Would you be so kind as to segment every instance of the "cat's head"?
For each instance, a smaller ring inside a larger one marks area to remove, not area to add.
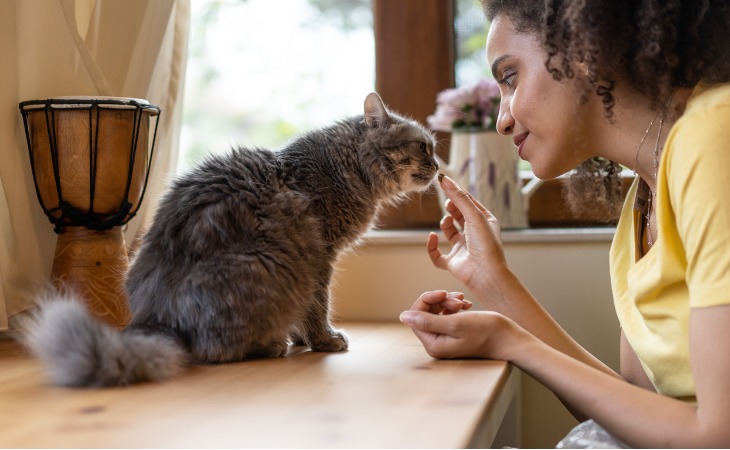
[[[386,107],[378,94],[373,92],[365,98],[363,120],[365,139],[361,155],[363,166],[369,171],[376,188],[383,190],[391,196],[404,192],[425,190],[431,184],[438,171],[438,164],[435,158],[435,136],[416,121],[401,116],[391,111]]]

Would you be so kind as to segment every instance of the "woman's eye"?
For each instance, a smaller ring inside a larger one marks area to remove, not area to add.
[[[516,74],[512,73],[507,75],[506,75],[501,79],[498,82],[498,84],[502,84],[506,85],[511,88],[515,87],[514,86],[514,79],[516,75]]]

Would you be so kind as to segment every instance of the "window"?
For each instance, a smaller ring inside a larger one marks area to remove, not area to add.
[[[486,52],[485,46],[488,28],[480,1],[476,0],[456,0],[455,5],[454,30],[456,50],[454,68],[457,87],[471,84],[484,77],[493,78],[491,72],[487,67]]]
[[[211,153],[226,152],[234,145],[278,148],[296,134],[331,123],[347,115],[361,114],[364,97],[375,87],[375,61],[370,0],[197,0],[192,3],[191,34],[185,92],[183,125],[178,170],[185,170]]]
[[[426,117],[434,111],[436,95],[443,89],[472,82],[480,77],[489,76],[484,47],[488,28],[478,0],[195,0],[192,4],[192,27],[187,74],[179,170],[185,170],[209,153],[226,152],[232,145],[278,147],[298,133],[330,123],[344,116],[361,113],[362,102],[368,91],[377,90],[389,107],[425,123]],[[591,218],[577,218],[562,204],[560,181],[546,182],[530,200],[530,222],[532,226],[570,226],[592,224]],[[434,192],[414,196],[410,201],[384,212],[378,224],[384,228],[436,228],[441,216],[441,210]],[[449,143],[449,133],[440,133],[438,153],[447,159]]]

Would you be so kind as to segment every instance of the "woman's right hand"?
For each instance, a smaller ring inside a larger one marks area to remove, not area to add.
[[[435,358],[480,358],[506,360],[510,360],[525,339],[535,339],[510,319],[498,313],[485,311],[469,312],[458,312],[450,314],[437,314],[415,308],[404,312],[400,316],[400,321],[410,327],[422,343],[428,354]]]
[[[438,290],[425,292],[417,299],[411,308],[400,315],[401,322],[411,327],[416,335],[420,339],[428,353],[435,358],[449,358],[470,357],[500,359],[506,359],[509,349],[502,346],[509,340],[505,337],[514,334],[506,331],[517,327],[512,321],[498,313],[488,312],[481,312],[470,314],[463,313],[472,307],[472,303],[464,298],[464,293]]]
[[[474,288],[475,284],[494,284],[495,280],[492,276],[500,270],[508,268],[501,243],[500,226],[496,218],[482,205],[468,193],[447,177],[443,177],[441,185],[449,199],[446,204],[448,214],[441,220],[440,227],[451,246],[450,252],[444,256],[439,247],[439,237],[434,233],[430,234],[427,243],[428,254],[435,267],[447,270],[456,278],[470,288]]]

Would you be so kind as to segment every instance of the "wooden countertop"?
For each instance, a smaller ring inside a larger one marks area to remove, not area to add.
[[[341,323],[350,338],[350,351],[336,354],[315,353],[296,348],[285,358],[251,361],[233,364],[193,367],[178,378],[164,382],[97,390],[60,388],[49,386],[40,366],[15,342],[0,339],[0,447],[185,447],[390,448],[451,448],[490,445],[505,412],[517,389],[516,372],[505,362],[476,360],[432,360],[407,326],[396,323]]]

